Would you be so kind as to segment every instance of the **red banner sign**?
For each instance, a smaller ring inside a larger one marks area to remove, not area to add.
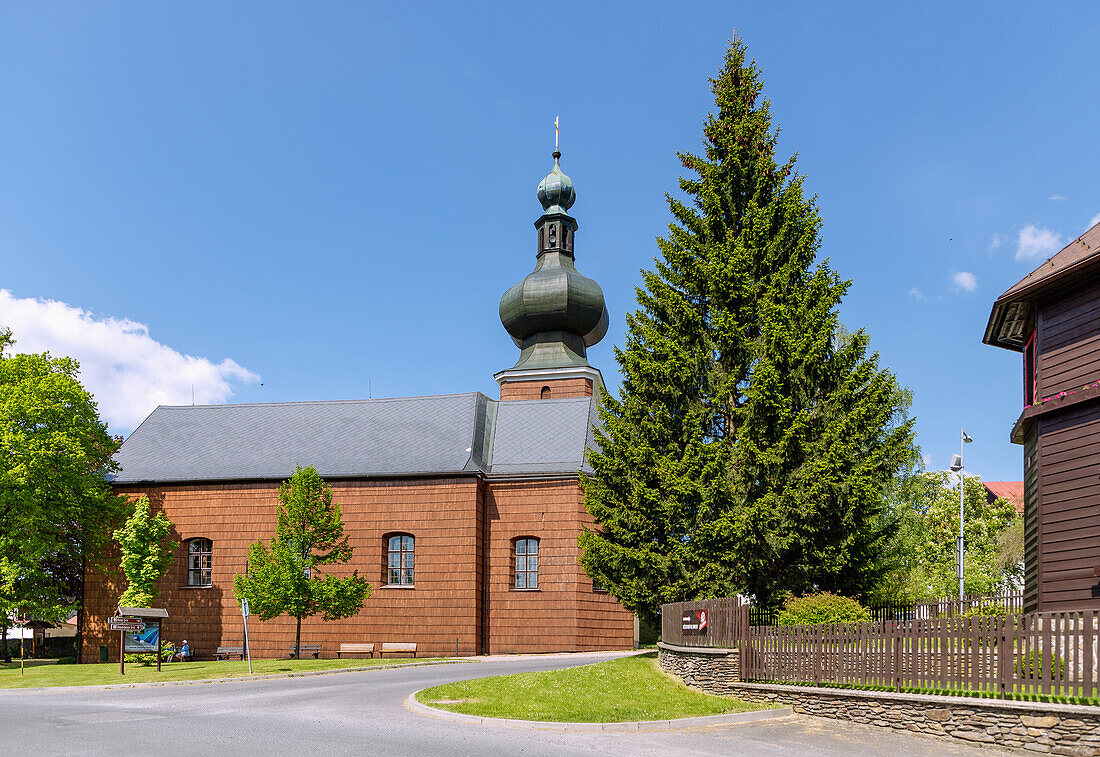
[[[706,610],[693,610],[691,611],[684,611],[682,617],[682,631],[684,635],[707,635],[708,631],[708,619]]]

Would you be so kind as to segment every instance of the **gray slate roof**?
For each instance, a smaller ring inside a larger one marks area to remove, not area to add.
[[[125,440],[116,458],[122,468],[112,479],[117,483],[252,480],[283,480],[293,473],[295,465],[313,465],[324,477],[375,477],[481,473],[492,475],[574,474],[582,468],[594,410],[592,398],[496,402],[480,393],[375,400],[159,407]]]

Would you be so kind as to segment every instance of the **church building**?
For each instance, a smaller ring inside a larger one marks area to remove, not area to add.
[[[217,647],[243,645],[241,610],[233,593],[234,575],[245,572],[249,543],[273,536],[279,484],[293,473],[296,465],[312,465],[333,489],[354,554],[351,563],[332,569],[338,576],[355,569],[372,583],[372,592],[358,616],[325,623],[319,616],[302,621],[302,644],[321,644],[321,657],[335,657],[340,643],[416,642],[419,656],[555,652],[630,648],[635,639],[635,618],[589,578],[579,566],[578,532],[593,523],[584,506],[579,477],[591,439],[602,375],[587,362],[586,349],[604,338],[609,321],[601,288],[574,267],[574,186],[559,166],[560,153],[555,149],[553,169],[537,187],[543,213],[535,223],[538,243],[535,270],[506,292],[500,302],[500,319],[521,353],[515,366],[496,374],[500,399],[473,393],[375,400],[158,407],[125,441],[117,457],[121,468],[112,481],[117,492],[134,498],[144,495],[174,523],[179,549],[160,586],[158,605],[167,608],[166,640],[188,639],[197,659],[211,659]],[[117,660],[119,635],[107,629],[107,617],[115,613],[125,581],[116,567],[107,574],[89,566],[86,575],[82,661],[99,661],[102,646]],[[294,642],[294,619],[282,617],[262,623],[254,615],[249,622],[250,647],[256,657],[286,657]]]

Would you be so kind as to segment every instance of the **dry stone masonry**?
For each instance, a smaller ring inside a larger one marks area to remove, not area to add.
[[[687,684],[708,693],[734,696],[752,702],[789,705],[796,713],[868,724],[900,731],[914,732],[1043,753],[1084,757],[1100,757],[1100,707],[873,691],[864,691],[740,682],[738,650],[675,646],[659,643],[659,662],[664,670],[678,677]]]

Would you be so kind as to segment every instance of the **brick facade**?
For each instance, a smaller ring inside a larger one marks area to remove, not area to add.
[[[322,657],[334,657],[340,643],[402,641],[418,642],[418,655],[537,652],[630,648],[633,641],[633,617],[612,598],[594,590],[578,563],[577,532],[590,521],[577,480],[496,482],[474,475],[439,479],[330,481],[354,552],[352,563],[333,572],[357,570],[373,584],[362,612],[350,619],[325,623],[318,618],[303,620],[302,643],[322,643]],[[249,542],[270,539],[274,530],[278,483],[169,484],[153,488],[119,487],[119,492],[135,497],[144,494],[176,524],[172,537],[181,543],[163,582],[158,605],[168,608],[164,639],[179,642],[186,637],[199,659],[210,658],[217,647],[243,644],[242,620],[233,593],[233,577],[245,570]],[[106,617],[114,612],[123,586],[119,575],[89,569],[86,583],[83,661],[98,661],[100,645],[108,646],[111,660],[118,659],[118,635],[106,630]],[[415,588],[385,586],[383,537],[397,531],[415,536]],[[252,615],[249,624],[251,649],[256,657],[285,657],[294,639],[294,619],[280,617],[264,623]],[[540,539],[539,590],[513,590],[513,542],[523,535]],[[203,536],[212,540],[212,587],[187,587],[186,540]]]
[[[500,401],[521,400],[555,399],[593,396],[593,383],[591,379],[582,377],[569,378],[525,380],[504,380],[500,386],[501,394]],[[548,397],[543,394],[544,388],[549,390]]]

